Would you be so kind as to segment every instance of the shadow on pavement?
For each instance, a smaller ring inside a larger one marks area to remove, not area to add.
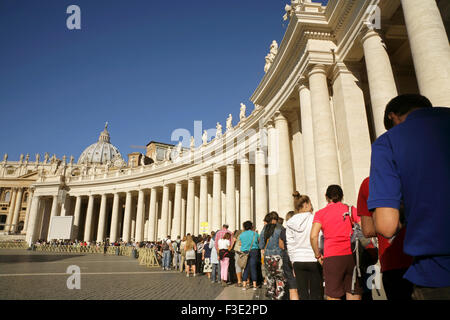
[[[71,258],[80,257],[84,255],[0,255],[0,263],[18,263],[41,262],[47,262],[58,261],[67,259]]]

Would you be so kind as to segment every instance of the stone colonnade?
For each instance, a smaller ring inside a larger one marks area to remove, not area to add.
[[[263,123],[268,143],[263,147],[259,144],[253,152],[231,157],[207,170],[201,165],[190,169],[180,165],[178,178],[149,187],[142,187],[147,181],[136,181],[136,187],[125,190],[80,194],[79,190],[61,206],[56,202],[58,197],[36,194],[31,204],[26,241],[32,242],[46,234],[47,216],[74,215],[74,239],[89,241],[118,240],[128,241],[157,240],[169,235],[173,238],[179,235],[203,233],[206,222],[209,231],[219,229],[223,223],[229,224],[231,230],[240,229],[244,221],[252,220],[261,232],[265,213],[276,210],[282,217],[293,208],[292,193],[295,189],[311,198],[315,211],[325,206],[325,190],[330,183],[343,186],[346,203],[355,204],[359,185],[369,173],[370,149],[369,119],[373,119],[375,137],[385,132],[383,123],[384,109],[388,101],[397,95],[398,91],[389,55],[379,31],[366,24],[357,38],[363,49],[371,107],[367,109],[358,71],[341,56],[339,61],[325,59],[325,54],[318,59],[305,59],[306,63],[295,76],[297,83],[294,89],[297,103],[295,112],[297,119],[292,118],[292,110],[286,110],[285,104],[269,103],[264,111],[256,110],[255,114]],[[450,106],[450,52],[447,35],[435,0],[401,0],[419,90],[437,106]]]

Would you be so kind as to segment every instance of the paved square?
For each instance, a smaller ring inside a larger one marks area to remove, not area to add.
[[[82,254],[34,252],[22,250],[0,250],[0,299],[48,299],[52,300],[57,299],[68,300],[101,299],[164,300],[210,300],[219,299],[229,300],[233,299],[252,300],[254,295],[253,291],[243,292],[238,288],[230,287],[225,289],[218,284],[211,284],[205,276],[187,278],[184,273],[172,271],[163,271],[159,268],[148,268],[144,266],[140,266],[137,260],[129,257],[97,254]],[[81,289],[68,290],[66,282],[70,275],[66,273],[67,268],[73,264],[81,268]]]

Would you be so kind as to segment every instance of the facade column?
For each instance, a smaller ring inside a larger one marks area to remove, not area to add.
[[[128,242],[132,239],[130,237],[131,233],[131,229],[132,211],[132,194],[131,190],[126,192],[125,209],[123,227],[123,237],[122,237],[124,242]]]
[[[67,194],[64,200],[64,202],[61,207],[60,215],[63,216],[68,216],[71,208],[71,197]]]
[[[105,238],[105,232],[106,216],[107,196],[106,194],[102,194],[101,197],[100,209],[97,233],[97,242],[103,242]]]
[[[90,195],[88,199],[88,204],[86,217],[84,235],[84,241],[88,243],[91,241],[92,231],[93,210],[94,208],[94,196]]]
[[[199,230],[201,230],[201,224],[208,221],[208,187],[207,183],[208,183],[207,175],[205,174],[200,176],[200,195],[199,222]]]
[[[277,178],[279,167],[279,153],[278,138],[278,134],[276,130],[272,121],[269,121],[267,125],[268,139],[268,177],[269,199],[269,211],[274,211],[278,212],[278,178]]]
[[[279,161],[279,166],[277,178],[278,178],[278,212],[280,216],[285,216],[289,211],[293,210],[293,201],[292,194],[294,190],[292,175],[293,171],[292,169],[291,156],[289,132],[289,126],[286,117],[279,111],[275,116],[275,125],[278,135]]]
[[[213,175],[213,208],[212,221],[210,222],[211,230],[215,231],[221,229],[221,223],[222,219],[221,214],[222,214],[221,195],[221,173],[219,169],[215,169]]]
[[[261,232],[264,225],[263,222],[265,216],[268,212],[267,184],[266,179],[265,154],[263,150],[259,147],[256,152],[255,163],[255,202],[256,220],[255,224],[258,231]]]
[[[181,236],[182,235],[181,228],[181,220],[182,210],[181,206],[182,198],[182,187],[181,183],[177,182],[175,185],[174,204],[174,208],[173,212],[174,212],[173,224],[171,232],[171,237],[174,241],[175,240],[177,236]]]
[[[229,224],[229,230],[236,230],[236,202],[235,179],[235,168],[233,164],[228,164],[226,168],[226,218],[225,223]]]
[[[186,214],[187,194],[184,192],[182,192],[181,205],[181,223],[180,236],[183,237],[186,233]]]
[[[194,226],[195,204],[195,182],[191,177],[188,181],[187,202],[186,224],[186,233],[190,233],[192,236],[194,232]]]
[[[119,212],[119,205],[120,200],[119,193],[115,193],[114,196],[113,201],[112,216],[111,220],[110,237],[110,243],[113,243],[118,240],[118,236]]]
[[[26,236],[26,242],[31,246],[38,238],[38,232],[37,228],[39,224],[38,222],[39,208],[40,200],[41,200],[40,196],[33,196],[33,199],[31,203],[30,216],[29,220],[30,218],[28,229]]]
[[[144,190],[139,190],[138,196],[138,200],[136,218],[136,227],[135,242],[139,242],[143,241],[144,235]]]
[[[197,186],[196,189],[194,199],[194,231],[195,235],[198,235],[199,233],[199,225],[200,225],[199,221],[200,203],[200,199],[199,194]]]
[[[361,41],[363,46],[369,86],[374,124],[377,137],[384,133],[386,131],[384,127],[384,114],[387,103],[393,98],[398,95],[391,64],[385,45],[380,35],[376,31],[369,27],[365,27],[366,29]]]
[[[59,216],[60,210],[60,205],[58,203],[58,196],[56,195],[53,196],[51,211],[51,217],[55,216]]]
[[[27,233],[29,220],[32,201],[34,191],[31,189],[29,189],[27,203],[27,207],[25,219],[24,224],[24,229],[22,230],[22,234],[26,234]]]
[[[161,212],[161,229],[158,233],[158,237],[161,239],[166,239],[166,238],[168,234],[168,226],[169,206],[169,186],[164,184],[163,189],[162,201]]]
[[[240,220],[241,224],[246,221],[252,220],[251,207],[250,172],[249,158],[246,155],[240,159],[240,215],[241,219]],[[239,224],[238,229],[241,229],[241,226]]]
[[[314,138],[312,116],[310,91],[307,86],[307,82],[305,78],[301,78],[299,85],[299,95],[300,105],[301,121],[303,145],[304,172],[305,176],[305,192],[310,198],[314,208],[318,209],[318,196],[316,180],[315,150],[314,145]],[[300,193],[303,193],[299,190]]]
[[[22,200],[23,192],[23,188],[19,188],[18,191],[16,198],[15,204],[14,213],[12,221],[12,225],[10,229],[14,234],[17,231],[20,213],[22,206]]]
[[[440,12],[437,6],[436,0],[401,0],[411,51],[420,92],[430,100],[434,106],[443,106],[450,107],[450,50],[448,36],[446,32]]]
[[[10,199],[10,205],[7,217],[5,228],[5,229],[3,230],[8,231],[12,230],[12,222],[14,214],[15,205],[16,205],[17,190],[16,188],[12,188],[12,191]]]
[[[325,66],[321,65],[315,65],[309,74],[310,91],[311,95],[312,113],[313,126],[315,149],[316,171],[319,199],[319,207],[322,208],[326,205],[325,195],[327,187],[332,184],[336,184],[340,185],[340,178],[334,128],[329,99],[329,93]]]
[[[157,191],[155,187],[154,186],[151,190],[150,195],[149,216],[149,221],[148,228],[149,226],[148,233],[148,237],[149,241],[155,241],[156,237],[155,233],[157,220],[156,217],[156,209],[157,195]]]
[[[369,175],[370,163],[371,145],[369,133],[369,129],[367,121],[361,121],[361,119],[367,119],[366,110],[364,106],[364,98],[362,90],[358,85],[358,80],[354,73],[349,70],[344,63],[337,63],[333,71],[333,99],[337,138],[339,142],[339,154],[341,162],[342,182],[342,187],[345,192],[345,198],[348,203],[357,203],[357,197],[361,183]]]
[[[79,230],[80,223],[81,209],[81,204],[82,200],[81,196],[77,196],[76,199],[74,214],[74,218],[72,234],[72,240],[78,240]]]

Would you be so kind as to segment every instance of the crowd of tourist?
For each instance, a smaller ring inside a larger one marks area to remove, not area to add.
[[[276,212],[270,212],[265,216],[263,229],[258,233],[252,221],[244,221],[241,230],[230,231],[225,223],[222,229],[207,235],[189,236],[173,241],[166,239],[161,249],[167,257],[175,250],[173,268],[186,272],[187,277],[205,273],[212,283],[220,283],[224,286],[234,284],[244,290],[255,289],[263,285],[266,289],[266,296],[271,299],[314,300],[326,299],[371,300],[373,292],[380,293],[374,273],[376,264],[380,265],[384,290],[388,300],[409,299],[450,299],[450,238],[445,234],[450,228],[450,203],[444,198],[450,191],[450,108],[433,107],[427,98],[420,95],[407,94],[399,96],[390,101],[385,110],[384,123],[387,131],[373,143],[370,176],[361,183],[356,207],[344,203],[344,190],[338,185],[329,185],[324,196],[328,205],[315,212],[309,196],[298,192],[293,193],[293,211],[282,214],[284,219]],[[166,271],[170,266],[170,259],[162,266]]]
[[[373,144],[370,174],[361,184],[356,207],[344,203],[344,190],[338,185],[329,185],[324,196],[328,205],[315,211],[308,195],[295,192],[292,199],[294,211],[277,213],[271,211],[265,216],[263,230],[257,231],[253,221],[244,221],[241,230],[230,231],[227,223],[223,224],[223,228],[208,235],[188,235],[172,240],[169,236],[162,241],[133,244],[115,243],[110,245],[130,245],[154,248],[164,270],[177,270],[185,273],[187,277],[204,275],[213,283],[220,283],[224,286],[235,285],[245,290],[264,287],[268,298],[276,300],[283,299],[299,300],[344,299],[350,300],[371,299],[373,292],[380,288],[375,280],[373,266],[380,263],[383,286],[387,299],[450,299],[450,238],[446,235],[450,227],[450,203],[445,197],[450,191],[450,108],[433,107],[428,98],[418,95],[403,95],[393,99],[386,107],[384,121],[387,132],[380,136]],[[77,245],[90,245],[82,243],[67,243]]]

